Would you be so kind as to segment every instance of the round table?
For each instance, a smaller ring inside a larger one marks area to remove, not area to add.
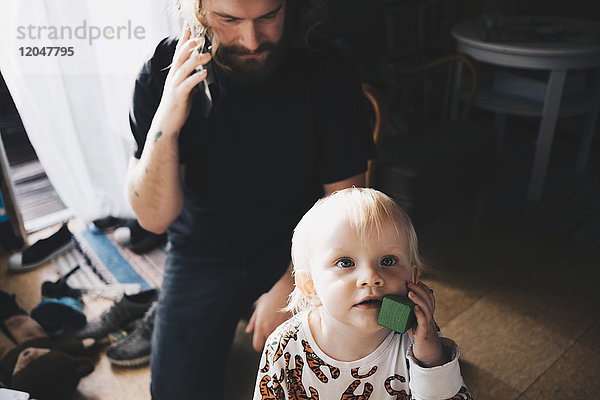
[[[600,105],[600,26],[600,22],[550,17],[510,16],[506,17],[482,17],[459,23],[453,27],[452,34],[458,52],[467,54],[479,62],[505,67],[529,70],[545,70],[550,71],[542,102],[538,104],[518,98],[504,96],[491,88],[482,86],[474,102],[474,106],[495,112],[497,116],[495,122],[502,135],[507,114],[541,117],[532,172],[527,197],[531,202],[538,203],[542,196],[546,172],[551,150],[557,118],[561,116],[588,114],[577,163],[577,172],[583,173],[586,166]],[[574,99],[561,99],[568,70],[593,70],[597,74],[595,87],[586,87],[584,93]]]

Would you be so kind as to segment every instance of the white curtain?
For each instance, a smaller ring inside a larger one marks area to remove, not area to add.
[[[28,136],[49,179],[63,201],[81,221],[87,222],[110,215],[123,217],[134,216],[125,195],[125,178],[128,160],[132,153],[133,141],[128,122],[128,112],[134,80],[144,60],[151,54],[159,40],[180,30],[180,25],[166,0],[0,0],[0,69],[19,112]]]

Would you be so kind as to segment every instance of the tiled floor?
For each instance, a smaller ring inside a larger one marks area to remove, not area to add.
[[[482,399],[537,399],[594,398],[600,389],[600,354],[598,346],[600,315],[597,309],[600,299],[597,283],[600,276],[600,250],[567,242],[559,237],[518,224],[495,221],[494,229],[453,235],[440,231],[431,235],[438,239],[424,240],[425,253],[430,255],[435,268],[426,279],[436,290],[438,302],[437,316],[444,334],[456,340],[461,346],[463,374],[473,396]],[[444,226],[453,226],[452,222],[447,221]]]

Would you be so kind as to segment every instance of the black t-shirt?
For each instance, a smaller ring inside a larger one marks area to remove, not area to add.
[[[323,184],[337,182],[366,171],[368,159],[374,154],[368,115],[357,72],[350,61],[334,48],[323,43],[317,49],[289,48],[281,65],[265,82],[253,87],[240,86],[226,80],[215,66],[214,72],[219,79],[219,94],[208,116],[204,116],[203,108],[204,94],[200,91],[195,92],[190,115],[179,136],[179,161],[186,166],[184,190],[185,199],[183,212],[169,228],[169,238],[174,248],[197,250],[201,255],[212,256],[236,255],[248,257],[274,246],[289,246],[293,228],[302,216],[323,193]],[[177,40],[171,37],[160,42],[154,54],[144,65],[136,81],[130,115],[130,125],[138,146],[134,156],[141,157],[146,136],[159,103]]]

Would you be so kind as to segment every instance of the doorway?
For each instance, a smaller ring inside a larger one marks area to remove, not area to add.
[[[2,75],[0,73],[0,140],[0,155],[8,189],[11,199],[14,203],[15,213],[21,216],[16,218],[26,233],[34,232],[68,219],[72,217],[72,212],[66,207],[53,187],[42,167],[33,147],[28,139],[27,134]]]

